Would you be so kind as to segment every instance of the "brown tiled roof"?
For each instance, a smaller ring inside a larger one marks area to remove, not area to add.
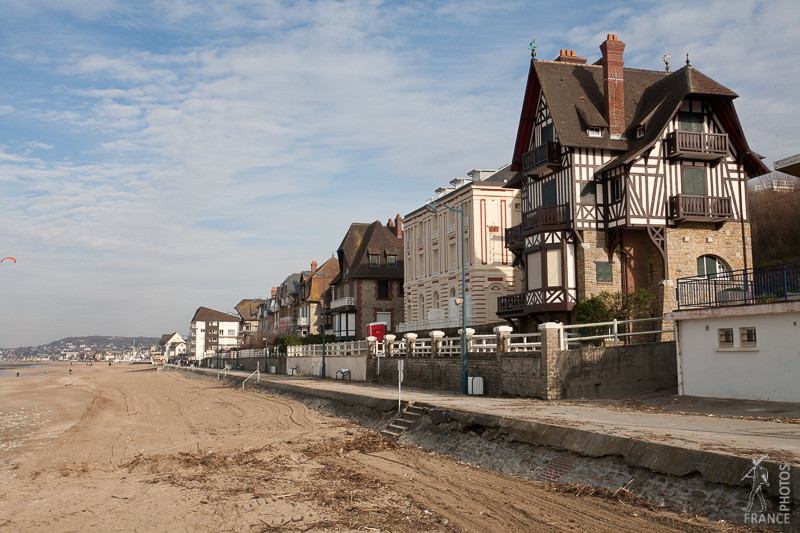
[[[243,299],[234,307],[239,314],[242,320],[254,320],[258,318],[260,306],[264,304],[264,299]]]
[[[204,307],[199,307],[196,311],[191,321],[193,323],[199,321],[208,322],[212,321],[223,322],[237,322],[240,320],[236,316]]]

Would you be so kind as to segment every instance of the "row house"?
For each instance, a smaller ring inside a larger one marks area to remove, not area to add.
[[[187,343],[177,331],[172,333],[162,335],[158,345],[158,350],[161,360],[168,361],[185,356],[187,349]]]
[[[378,220],[370,224],[352,223],[337,251],[337,258],[340,271],[331,283],[331,300],[329,310],[332,320],[332,327],[337,340],[362,340],[366,338],[366,328],[369,323],[380,322],[387,324],[387,331],[391,331],[395,325],[403,321],[403,237],[402,220],[399,214],[394,220],[390,219],[385,226]]]
[[[750,235],[745,194],[746,180],[769,171],[748,146],[733,104],[736,94],[692,67],[687,57],[686,65],[674,72],[626,68],[623,59],[624,43],[611,34],[600,47],[602,57],[594,64],[566,49],[553,61],[532,60],[510,169],[518,174],[505,186],[521,190],[522,222],[506,230],[506,244],[524,271],[524,288],[520,293],[499,298],[498,315],[526,329],[543,320],[571,321],[575,303],[602,291],[630,291],[643,286],[658,295],[657,315],[675,308],[674,280],[679,277],[717,274],[726,270],[746,268],[751,260]]]
[[[259,314],[266,300],[255,298],[250,299],[243,299],[234,307],[240,318],[239,341],[239,347],[253,347],[263,345],[263,333],[260,329],[259,324]]]
[[[301,304],[300,283],[302,273],[298,272],[289,275],[273,292],[273,304],[275,317],[274,332],[279,337],[291,335],[300,336],[300,331],[299,320]]]
[[[196,360],[202,360],[206,357],[216,353],[234,350],[238,348],[239,327],[239,317],[219,311],[204,307],[198,307],[191,321],[189,337],[187,342],[189,359]]]
[[[405,322],[396,329],[400,332],[462,327],[461,306],[457,305],[462,295],[462,253],[464,255],[466,286],[465,304],[467,325],[471,327],[502,322],[497,316],[497,304],[500,297],[519,293],[522,287],[522,272],[513,266],[514,255],[505,247],[506,230],[521,223],[520,193],[518,189],[504,187],[515,175],[507,165],[498,170],[474,170],[468,173],[469,178],[456,178],[450,182],[450,186],[436,189],[437,197],[428,201],[428,206],[433,200],[442,206],[434,212],[422,207],[408,214],[404,222],[405,244],[404,297]],[[461,215],[443,206],[463,211],[464,250],[459,227],[462,223]]]
[[[331,257],[320,268],[315,260],[311,262],[311,270],[302,272],[300,282],[301,307],[298,321],[301,336],[318,335],[322,333],[323,326],[330,332],[332,324],[326,317],[324,311],[326,303],[330,301],[329,293],[329,287],[334,278],[339,274],[339,266],[338,259]],[[330,319],[330,315],[326,316]]]

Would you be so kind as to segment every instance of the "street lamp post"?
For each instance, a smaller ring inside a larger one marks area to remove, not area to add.
[[[468,379],[467,356],[466,331],[466,284],[465,279],[466,261],[465,238],[464,234],[465,230],[464,225],[465,205],[463,201],[461,204],[461,209],[457,209],[440,202],[431,199],[425,206],[429,212],[436,214],[438,205],[460,215],[461,225],[461,307],[462,322],[461,335],[461,390],[462,394],[468,394]]]
[[[266,375],[269,371],[269,313],[270,299],[265,297],[264,302],[264,372]]]
[[[326,354],[326,328],[325,305],[326,279],[326,275],[323,269],[322,276],[323,281],[322,294],[322,365],[321,372],[323,380],[326,376],[326,364],[325,360]]]

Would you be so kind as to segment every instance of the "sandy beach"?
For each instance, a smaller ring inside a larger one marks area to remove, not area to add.
[[[544,484],[495,473],[413,447],[403,447],[352,422],[317,412],[288,399],[190,379],[177,372],[142,372],[140,367],[59,363],[21,370],[21,377],[0,377],[0,530],[7,531],[603,531],[732,531],[728,525],[603,498],[556,491]]]

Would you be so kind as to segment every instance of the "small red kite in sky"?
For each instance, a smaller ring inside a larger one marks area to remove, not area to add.
[[[2,259],[1,258],[0,263],[1,263],[7,259],[9,259],[13,261],[15,263],[17,262],[15,258],[11,257],[6,257]]]

